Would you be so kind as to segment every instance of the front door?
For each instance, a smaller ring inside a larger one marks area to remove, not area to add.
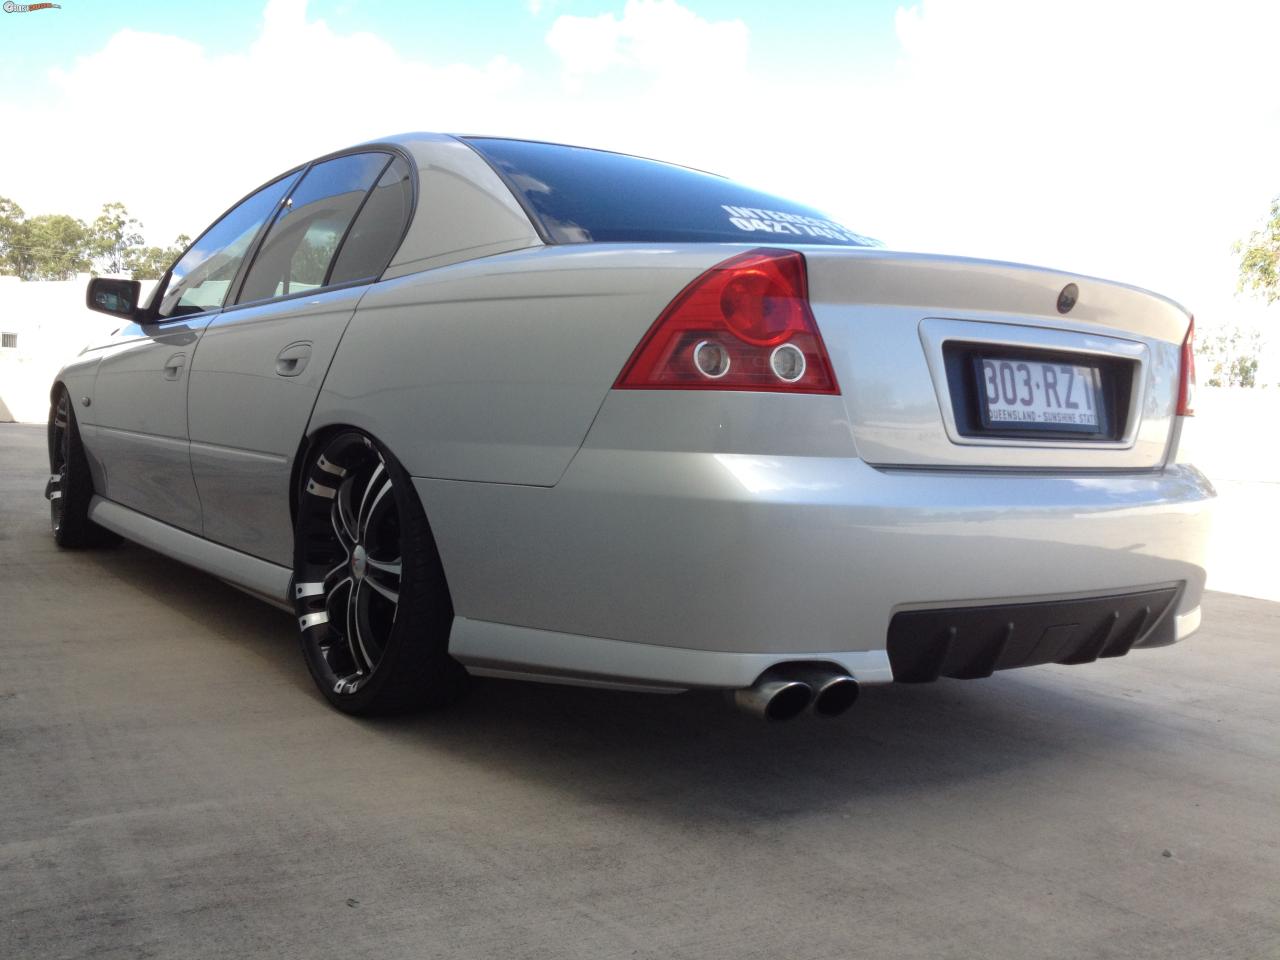
[[[102,496],[159,520],[196,533],[202,529],[202,513],[190,463],[187,399],[191,366],[201,334],[221,308],[249,248],[298,176],[295,172],[253,193],[207,229],[168,272],[137,323],[126,325],[104,346],[91,401],[92,442],[88,445],[97,463]]]
[[[98,489],[102,496],[159,520],[198,533],[201,527],[201,511],[190,467],[186,401],[189,365],[199,338],[211,314],[201,314],[170,324],[130,324],[115,333],[109,342],[98,349],[102,356],[85,421],[91,424],[86,444],[99,467]]]

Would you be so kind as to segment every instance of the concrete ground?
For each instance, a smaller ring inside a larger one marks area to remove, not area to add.
[[[869,689],[846,719],[769,727],[732,712],[713,694],[653,697],[489,680],[453,712],[404,721],[359,722],[332,711],[311,687],[286,615],[151,552],[131,546],[104,552],[58,552],[48,536],[41,429],[0,426],[0,958],[53,957],[697,958],[1280,957],[1280,604],[1222,594],[1207,596],[1204,631],[1189,643],[1088,666],[1029,668],[982,681]]]

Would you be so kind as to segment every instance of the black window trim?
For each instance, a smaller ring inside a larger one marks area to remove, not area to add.
[[[331,286],[330,281],[335,267],[342,252],[350,233],[363,210],[377,188],[380,181],[397,158],[391,155],[375,177],[371,186],[359,203],[352,218],[348,223],[336,247],[328,265],[322,282],[321,289],[327,289]],[[338,286],[345,286],[350,283],[359,282],[369,282],[367,278],[359,278],[359,281],[348,281]],[[385,267],[378,271],[379,276]]]
[[[243,292],[243,287],[265,242],[281,213],[278,209],[254,241],[233,282],[226,299],[233,301],[223,306],[224,312],[243,306],[252,306],[272,302],[287,300],[330,289],[323,284],[318,288],[240,302],[238,298]],[[285,206],[313,168],[323,163],[344,157],[387,152],[370,148],[345,150],[335,154],[314,160],[307,165],[305,170],[281,202],[281,207]],[[378,182],[376,178],[358,205],[357,214]],[[326,270],[326,279],[333,262],[332,258]],[[385,163],[378,173],[379,179],[386,168]],[[333,253],[335,259],[340,248],[340,243]],[[387,164],[395,160],[393,156],[388,158]],[[342,284],[343,288],[354,284]],[[344,230],[343,239],[347,236]]]
[[[139,322],[145,324],[163,324],[213,316],[241,309],[378,282],[400,249],[416,215],[419,196],[418,167],[409,152],[397,144],[374,142],[349,147],[312,159],[266,181],[243,196],[212,221],[180,255],[158,282],[156,292],[162,292],[167,285],[173,268],[206,233],[240,205],[262,190],[291,176],[298,176],[277,205],[282,205],[289,199],[308,171],[315,165],[345,156],[363,153],[391,153],[388,165],[397,157],[404,160],[410,172],[411,192],[410,207],[399,237],[387,261],[375,276],[286,295],[240,303],[233,302],[241,291],[247,272],[279,210],[269,215],[251,242],[221,304],[199,312],[161,318],[155,315],[159,305],[154,296],[146,315]],[[379,180],[388,167],[384,166],[378,175]],[[334,255],[335,260],[341,249],[341,242]],[[369,197],[367,193],[356,215]],[[376,178],[370,192],[376,188]]]

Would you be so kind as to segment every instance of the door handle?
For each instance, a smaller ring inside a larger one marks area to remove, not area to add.
[[[182,352],[171,356],[166,360],[163,369],[163,375],[166,380],[177,380],[180,376],[183,368],[186,362],[186,356]]]
[[[276,359],[276,374],[285,377],[293,377],[299,375],[306,366],[310,358],[312,350],[312,342],[300,341],[291,344],[282,349]]]

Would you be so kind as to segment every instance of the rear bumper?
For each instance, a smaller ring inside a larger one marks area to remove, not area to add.
[[[855,458],[774,456],[600,449],[587,446],[554,488],[415,479],[442,554],[458,618],[450,648],[461,661],[485,672],[544,675],[658,687],[742,686],[779,660],[816,659],[835,661],[866,683],[892,679],[887,640],[894,615],[908,611],[1097,598],[1166,587],[1178,591],[1168,611],[1174,640],[1196,629],[1205,576],[1203,560],[1213,489],[1195,469],[1184,465],[1141,474],[1031,475],[879,470]]]
[[[504,624],[456,618],[451,639],[451,652],[477,675],[659,692],[677,692],[694,687],[735,689],[749,686],[765,671],[779,663],[798,660],[834,663],[863,684],[887,684],[895,679],[888,650],[769,653],[741,653],[690,649],[551,632]],[[1181,640],[1197,630],[1201,619],[1198,606],[1187,613],[1173,616],[1174,640]]]

